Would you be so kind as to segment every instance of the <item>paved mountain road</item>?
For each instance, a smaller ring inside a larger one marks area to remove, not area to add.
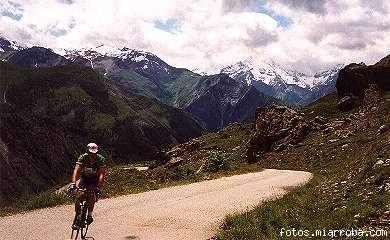
[[[262,201],[271,199],[286,193],[288,189],[305,183],[313,176],[307,172],[268,169],[261,172],[239,175],[185,185],[161,189],[143,193],[124,196],[108,199],[99,200],[94,211],[94,221],[87,235],[88,239],[104,240],[109,239],[204,239],[212,237],[227,214],[250,209]],[[71,222],[73,218],[73,206],[68,205],[34,211],[0,218],[0,239],[24,239],[56,239],[69,239]]]

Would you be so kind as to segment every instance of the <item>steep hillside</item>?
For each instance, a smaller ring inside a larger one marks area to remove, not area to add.
[[[248,153],[253,158],[264,168],[288,169],[309,171],[314,173],[314,178],[309,184],[276,201],[263,204],[248,213],[228,217],[216,239],[279,239],[282,230],[308,230],[298,238],[348,239],[345,233],[331,231],[336,229],[344,231],[354,229],[359,232],[353,239],[369,237],[373,230],[389,231],[390,212],[390,133],[390,95],[388,89],[390,82],[387,72],[376,67],[366,67],[359,65],[350,65],[341,71],[337,84],[339,93],[326,96],[301,110],[289,110],[285,107],[279,108],[287,113],[272,116],[272,121],[266,117],[276,111],[275,107],[261,109],[256,121],[256,126],[253,130]],[[341,111],[336,103],[345,96],[352,94],[361,100],[360,107],[345,111]],[[307,130],[302,134],[302,126]]]
[[[192,118],[190,114],[142,96],[123,94],[115,85],[104,79],[92,69],[75,65],[71,65],[48,68],[20,69],[8,63],[0,63],[0,93],[1,98],[0,127],[0,165],[1,169],[0,180],[0,203],[23,193],[40,191],[68,177],[74,161],[78,154],[82,152],[86,143],[94,141],[101,145],[103,154],[107,156],[110,164],[135,162],[152,158],[157,151],[202,134],[204,130],[201,124]]]
[[[247,122],[254,119],[254,112],[257,107],[267,106],[277,101],[276,100],[261,93],[252,87],[248,87],[224,74],[219,74],[208,77],[199,83],[194,94],[198,95],[197,99],[193,100],[186,109],[204,121],[205,121],[209,128],[213,130],[221,128],[229,123],[236,122]]]

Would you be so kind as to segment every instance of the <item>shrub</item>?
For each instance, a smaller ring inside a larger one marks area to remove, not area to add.
[[[212,172],[216,172],[222,170],[228,170],[230,166],[225,154],[224,154],[220,152],[212,152],[208,157],[206,162],[204,166],[204,171],[207,172],[211,173]]]

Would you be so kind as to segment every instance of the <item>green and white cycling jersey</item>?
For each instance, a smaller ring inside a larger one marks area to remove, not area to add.
[[[105,159],[102,155],[98,154],[96,154],[93,160],[89,159],[89,157],[88,153],[81,154],[76,163],[77,165],[78,163],[81,167],[81,178],[89,182],[97,182],[98,178],[98,171],[101,167],[105,167]]]

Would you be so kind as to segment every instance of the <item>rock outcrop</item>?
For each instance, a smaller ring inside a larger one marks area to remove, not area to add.
[[[387,55],[387,56],[383,58],[377,63],[374,65],[377,66],[390,67],[390,55]]]
[[[340,100],[338,107],[342,110],[348,110],[352,107],[360,104],[364,101],[366,94],[368,90],[376,89],[378,92],[382,92],[390,90],[390,67],[382,65],[365,66],[360,64],[350,64],[343,69],[339,71],[339,76],[336,83],[337,92]]]
[[[249,146],[247,154],[248,162],[252,163],[257,162],[262,154],[269,151],[280,151],[284,149],[289,145],[293,145],[298,143],[304,139],[308,135],[310,127],[299,113],[292,109],[284,106],[273,105],[265,108],[258,108],[256,112],[255,123],[253,132],[253,136],[249,142]]]

